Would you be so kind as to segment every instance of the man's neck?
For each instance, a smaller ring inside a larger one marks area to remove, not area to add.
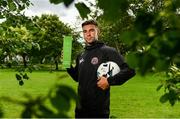
[[[98,40],[94,40],[94,41],[90,43],[86,43],[87,46],[91,46],[95,44]]]

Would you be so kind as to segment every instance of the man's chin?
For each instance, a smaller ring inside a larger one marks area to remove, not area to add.
[[[89,45],[91,45],[95,43],[97,41],[95,40],[87,42],[85,42]]]

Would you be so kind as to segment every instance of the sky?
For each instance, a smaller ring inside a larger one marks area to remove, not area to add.
[[[34,5],[29,7],[29,8],[25,10],[25,15],[29,16],[33,16],[37,15],[40,16],[42,14],[56,14],[60,19],[60,20],[74,28],[81,24],[82,22],[82,20],[77,20],[77,17],[81,17],[80,16],[76,8],[75,7],[74,3],[84,1],[82,0],[74,0],[74,2],[67,8],[63,5],[65,4],[57,4],[59,5],[52,4],[48,1],[50,0],[30,0]],[[93,0],[88,0],[91,1],[95,1]],[[84,0],[86,2],[87,0],[86,1]]]

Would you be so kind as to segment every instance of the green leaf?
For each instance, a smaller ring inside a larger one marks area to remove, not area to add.
[[[18,74],[16,74],[16,78],[17,80],[21,80],[23,78]]]
[[[157,91],[158,91],[164,86],[162,84],[158,86],[156,90]]]
[[[115,20],[120,19],[123,14],[127,14],[127,9],[129,5],[127,0],[98,0],[98,5],[100,8],[101,9],[105,12],[104,13],[103,15],[106,20],[111,21],[117,21]]]
[[[23,75],[23,79],[27,79],[28,81],[29,78],[27,74],[26,73]]]
[[[135,68],[139,67],[138,66],[138,63],[139,59],[138,54],[134,53],[130,53],[126,56],[126,60],[129,66]]]
[[[168,69],[169,65],[169,61],[168,61],[165,59],[158,59],[155,64],[155,67],[157,71],[164,71]]]
[[[24,3],[26,3],[30,0],[20,0]]]
[[[91,12],[89,8],[83,3],[79,3],[75,4],[75,6],[78,10],[82,19],[87,18],[87,15]]]
[[[177,94],[174,90],[170,90],[169,93],[169,102],[171,105],[172,107],[174,105],[177,99]]]
[[[0,107],[0,117],[1,119],[4,115],[4,113],[2,109]]]
[[[48,0],[51,2],[49,3],[57,4],[61,3],[65,0]]]
[[[19,82],[20,87],[21,86],[25,83],[21,80]]]
[[[55,4],[59,4],[63,2],[66,7],[67,7],[75,0],[49,0],[51,4],[52,3]]]
[[[56,108],[58,110],[64,111],[68,111],[70,108],[70,101],[68,100],[66,100],[66,95],[64,95],[61,93],[60,95],[60,93],[54,97],[50,99],[51,103],[55,109]]]
[[[169,98],[169,93],[166,93],[160,97],[160,102],[163,103],[167,102]]]
[[[9,9],[12,11],[15,11],[16,9],[16,4],[12,1],[13,2],[9,2],[8,7],[9,5]]]
[[[33,112],[31,108],[30,107],[26,107],[21,114],[21,117],[24,118],[31,118],[32,116],[32,112]]]
[[[136,43],[134,42],[139,40],[139,33],[136,31],[125,31],[127,32],[123,32],[121,36],[120,36],[124,43],[125,43],[129,46],[132,46],[134,44],[132,43]]]
[[[141,67],[140,71],[142,75],[144,75],[149,71],[151,70],[154,65],[156,61],[156,58],[153,56],[148,52],[145,52],[138,56],[139,58],[140,56],[139,65],[138,63],[139,67]]]
[[[147,29],[151,27],[154,19],[154,15],[152,13],[148,13],[147,11],[142,10],[140,11],[139,12],[136,19],[135,24],[135,28],[139,31],[143,33],[144,33],[148,30]]]
[[[53,112],[48,108],[44,105],[41,104],[39,105],[38,106],[39,111],[40,109],[41,115],[37,117],[45,118],[50,117],[53,115]]]
[[[65,6],[67,7],[75,0],[63,0]]]
[[[7,1],[2,0],[4,1],[2,1],[2,6],[5,7],[7,6]]]
[[[55,93],[57,94],[51,98],[50,99],[52,105],[57,109],[63,111],[67,111],[69,110],[71,105],[69,104],[71,104],[71,100],[76,100],[77,97],[75,91],[71,88],[67,86],[61,85],[60,85],[56,87],[57,89]]]
[[[32,45],[34,45],[30,43],[26,43],[26,47],[29,51],[30,50],[32,49]]]
[[[25,5],[19,5],[19,10],[24,10],[25,9]]]
[[[3,53],[3,49],[0,49],[0,55],[4,54]]]

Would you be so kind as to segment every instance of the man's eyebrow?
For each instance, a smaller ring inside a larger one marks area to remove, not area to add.
[[[88,29],[82,30],[82,32],[90,30],[88,31],[92,30],[96,30],[93,28],[90,29],[86,30]]]
[[[90,28],[92,29],[88,29],[91,30],[96,30],[94,28]]]

